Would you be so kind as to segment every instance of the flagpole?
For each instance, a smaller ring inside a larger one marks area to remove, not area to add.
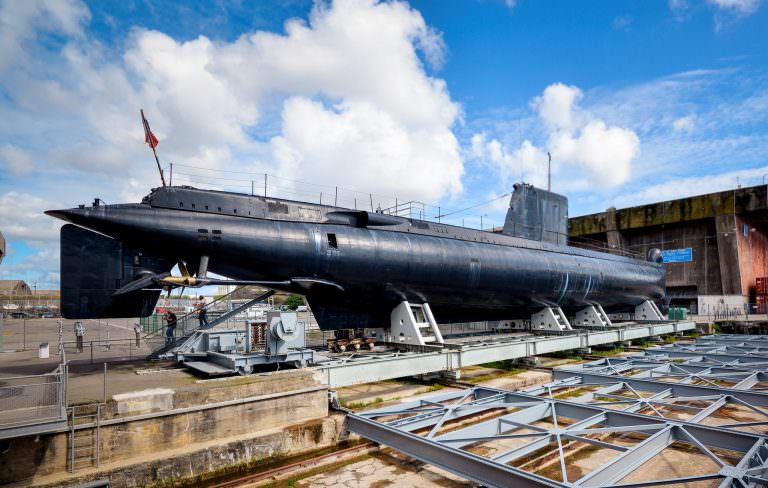
[[[154,157],[156,161],[158,170],[161,178],[162,186],[165,187],[166,185],[163,172],[156,152],[155,144],[151,142],[151,131],[147,120],[144,115],[143,109],[140,109],[141,116],[145,131],[145,135],[150,136],[150,146],[153,152]]]

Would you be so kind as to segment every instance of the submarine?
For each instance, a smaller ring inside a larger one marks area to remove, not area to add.
[[[322,330],[396,327],[402,305],[416,313],[412,305],[424,307],[416,322],[435,321],[443,323],[536,318],[548,324],[605,317],[607,313],[631,313],[637,318],[660,320],[668,302],[665,287],[665,271],[660,251],[652,248],[642,259],[567,245],[568,202],[566,197],[528,184],[515,184],[502,232],[497,233],[371,211],[184,186],[155,187],[140,203],[106,205],[97,199],[92,205],[45,212],[68,223],[61,228],[61,287],[62,315],[69,319],[132,317],[151,315],[162,291],[173,287],[218,284],[253,284],[305,296]],[[178,264],[183,276],[171,276],[171,270]],[[213,278],[209,273],[227,278]]]

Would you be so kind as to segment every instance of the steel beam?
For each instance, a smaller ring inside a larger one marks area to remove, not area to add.
[[[696,424],[704,418],[678,420],[618,410],[572,400],[546,398],[529,393],[515,393],[489,388],[476,387],[468,390],[443,393],[403,404],[349,415],[349,430],[365,437],[395,448],[426,463],[433,464],[468,479],[490,487],[533,486],[554,486],[567,487],[683,485],[693,481],[716,480],[723,486],[752,486],[762,483],[764,473],[768,473],[766,437],[722,427]],[[622,483],[625,478],[675,441],[685,442],[712,460],[716,468],[712,472],[671,479],[650,479],[642,482]],[[567,478],[566,466],[569,456],[579,451],[564,447],[566,440],[584,442],[598,447],[619,450],[619,455],[577,480]],[[515,461],[530,462],[526,457],[549,445],[558,458],[552,461],[563,479],[551,479],[514,465]],[[524,442],[505,450],[482,456],[467,450],[477,443],[511,440]],[[612,444],[607,434],[642,432],[648,437],[636,444]],[[719,458],[718,449],[728,449],[730,457],[740,452],[740,458],[735,467]],[[469,421],[478,414],[484,414],[479,420],[463,426],[454,422]],[[439,434],[440,427],[454,421],[449,433]],[[519,409],[510,413],[499,411],[502,407]],[[564,426],[559,419],[568,419]],[[487,418],[495,412],[497,417]]]
[[[695,329],[695,322],[651,322],[632,325],[616,324],[607,330],[574,331],[565,335],[543,336],[531,336],[470,344],[457,345],[422,353],[390,354],[381,356],[367,355],[358,355],[355,360],[344,361],[334,360],[323,362],[314,368],[325,376],[325,383],[331,387],[339,387],[435,372],[453,370],[468,366],[503,360],[528,357],[568,350],[585,348],[597,345],[613,343]]]

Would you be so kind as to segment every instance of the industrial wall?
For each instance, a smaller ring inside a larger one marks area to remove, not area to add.
[[[344,432],[343,418],[328,417],[327,388],[318,385],[318,380],[308,371],[298,371],[263,377],[257,382],[241,384],[235,379],[194,392],[163,389],[148,390],[116,395],[104,405],[98,436],[93,428],[77,430],[76,473],[67,472],[71,462],[71,432],[65,432],[11,439],[0,459],[0,485],[23,486],[57,486],[94,479],[110,477],[112,487],[143,486],[165,481],[206,475],[268,458],[331,446],[337,443]],[[99,443],[100,467],[87,460],[96,452],[83,448]]]
[[[755,302],[756,293],[755,286],[757,278],[768,276],[768,233],[765,224],[761,220],[750,215],[737,216],[739,266],[741,277],[741,289],[743,294],[747,294],[751,303]]]
[[[755,282],[758,277],[768,276],[768,185],[756,186],[621,209],[610,208],[604,212],[571,218],[569,222],[569,237],[572,245],[588,247],[598,246],[609,252],[629,251],[644,256],[648,249],[654,247],[667,251],[679,251],[685,258],[667,262],[666,284],[672,305],[688,307],[692,313],[697,313],[699,295],[741,295],[744,302],[755,302]]]

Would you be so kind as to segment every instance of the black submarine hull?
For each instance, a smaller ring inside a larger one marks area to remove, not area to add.
[[[322,330],[389,326],[391,310],[400,302],[429,303],[439,323],[524,318],[546,306],[559,306],[569,315],[591,304],[600,304],[609,312],[628,312],[647,299],[665,307],[664,264],[566,246],[457,228],[432,223],[428,231],[418,222],[405,219],[377,224],[376,215],[367,213],[362,226],[359,212],[323,206],[313,221],[296,221],[291,209],[275,220],[258,214],[258,206],[246,207],[242,202],[261,199],[265,205],[293,205],[288,201],[242,196],[240,205],[252,215],[220,214],[216,204],[190,208],[195,198],[204,198],[205,191],[196,190],[186,193],[177,191],[173,197],[184,196],[183,208],[172,208],[161,199],[150,199],[141,204],[108,205],[49,212],[79,226],[101,233],[126,246],[120,255],[142,254],[123,268],[122,278],[103,285],[102,299],[107,300],[118,286],[127,283],[145,268],[153,272],[168,271],[168,264],[181,259],[193,267],[201,256],[210,256],[209,271],[237,280],[288,281],[272,288],[305,295]],[[90,313],[77,294],[82,285],[76,271],[66,278],[62,261],[62,309],[67,318],[83,318]],[[130,314],[128,309],[112,307],[108,313]],[[133,316],[147,313],[145,306]]]

